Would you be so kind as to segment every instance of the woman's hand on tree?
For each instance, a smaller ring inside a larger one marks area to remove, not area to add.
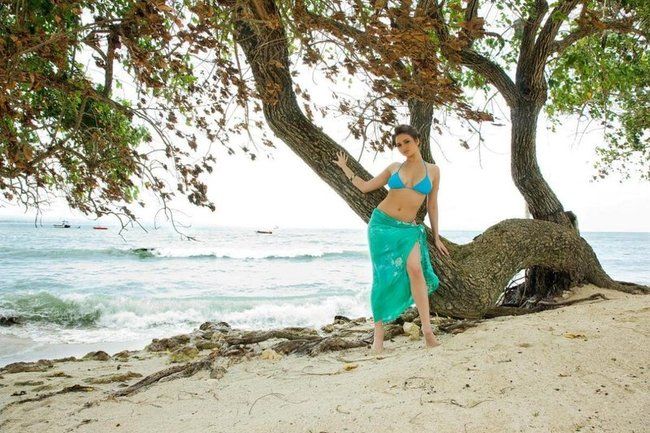
[[[347,167],[347,155],[342,151],[338,151],[337,154],[338,160],[334,160],[333,162],[342,169],[348,168]]]
[[[436,247],[441,254],[448,256],[450,256],[450,255],[446,247],[439,237],[437,237],[434,242]]]

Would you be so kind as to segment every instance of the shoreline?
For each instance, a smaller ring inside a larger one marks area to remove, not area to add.
[[[50,360],[59,358],[74,357],[80,358],[90,352],[102,350],[111,353],[117,353],[124,350],[136,350],[144,348],[151,340],[149,339],[143,339],[128,341],[99,342],[93,343],[40,343],[30,339],[17,337],[9,335],[0,335],[0,346],[8,347],[7,353],[12,349],[21,351],[5,355],[0,355],[0,369],[17,362],[35,362],[42,359]]]
[[[588,285],[574,287],[564,300],[581,299],[599,292],[609,299],[588,301],[536,313],[483,320],[459,333],[440,333],[440,321],[431,320],[442,346],[425,350],[421,334],[416,342],[402,331],[385,340],[385,351],[376,357],[369,354],[368,345],[318,353],[312,356],[271,352],[268,348],[289,339],[275,338],[254,343],[255,349],[246,355],[218,356],[219,365],[186,376],[172,374],[125,397],[110,397],[154,373],[203,359],[214,351],[206,341],[198,353],[182,349],[191,339],[173,337],[157,340],[156,351],[143,349],[105,356],[98,353],[94,359],[32,362],[33,371],[11,372],[0,368],[0,427],[3,432],[58,431],[101,432],[118,427],[131,432],[190,431],[329,431],[420,431],[433,428],[438,432],[567,431],[640,432],[650,423],[650,396],[647,380],[647,361],[650,357],[650,297],[617,292]],[[361,318],[325,325],[332,331],[365,337],[372,323]],[[213,331],[212,343],[219,343],[220,324],[211,324],[194,333]],[[171,362],[175,349],[178,362]]]

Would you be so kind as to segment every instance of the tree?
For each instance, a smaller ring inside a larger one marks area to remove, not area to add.
[[[432,297],[432,308],[440,313],[464,317],[478,317],[490,314],[506,283],[521,269],[543,267],[538,274],[554,275],[557,271],[566,276],[563,283],[578,284],[588,281],[602,286],[628,291],[648,289],[631,283],[613,281],[603,270],[592,250],[573,228],[574,215],[564,212],[561,204],[539,173],[534,152],[536,121],[546,97],[543,72],[549,49],[544,47],[555,40],[560,25],[551,17],[539,30],[546,8],[538,1],[534,17],[524,28],[521,45],[528,54],[518,56],[526,60],[518,70],[516,83],[495,63],[471,48],[479,33],[483,33],[482,26],[474,27],[477,20],[472,8],[463,11],[458,35],[452,37],[438,7],[432,2],[421,3],[415,10],[434,32],[434,41],[415,35],[409,14],[398,8],[392,10],[382,7],[393,14],[389,24],[380,25],[376,19],[368,19],[370,32],[343,22],[347,15],[339,11],[327,18],[307,10],[300,1],[294,10],[295,22],[326,29],[338,39],[351,57],[353,52],[367,56],[359,64],[391,65],[383,68],[385,77],[379,76],[379,91],[387,91],[387,84],[402,72],[407,82],[397,82],[394,94],[407,87],[418,89],[412,82],[423,82],[421,70],[398,63],[396,54],[403,46],[390,45],[394,41],[415,40],[432,50],[419,50],[420,57],[408,57],[415,65],[427,61],[441,72],[428,68],[428,79],[450,85],[449,100],[467,115],[471,112],[460,97],[453,98],[454,83],[444,80],[454,72],[443,69],[435,54],[442,52],[450,68],[454,65],[468,65],[473,73],[495,86],[503,95],[512,111],[513,179],[525,198],[535,220],[508,219],[490,228],[468,245],[459,246],[446,242],[454,260],[436,260],[436,271],[440,273],[443,288]],[[387,194],[384,189],[364,196],[343,180],[339,172],[328,164],[328,157],[341,149],[300,110],[292,87],[288,39],[283,22],[281,3],[268,1],[220,2],[235,14],[235,39],[243,49],[251,69],[269,127],[325,181],[367,222],[372,209]],[[421,121],[426,132],[431,120],[428,114],[437,101],[428,102],[418,95],[408,100],[414,125]],[[350,20],[362,24],[361,12],[381,13],[356,2],[351,9],[356,13]],[[547,289],[539,276],[531,287]],[[402,31],[399,26],[408,27],[407,38],[401,33],[401,39],[393,34]],[[368,176],[361,166],[353,163],[353,171]],[[307,51],[307,59],[320,58],[312,51]],[[538,29],[539,48],[535,49],[534,37]],[[306,27],[295,33],[308,36]],[[350,70],[355,64],[345,57]],[[481,120],[484,115],[478,111],[475,118]],[[410,92],[404,91],[404,98],[411,98]],[[430,254],[435,257],[437,253],[430,248]],[[558,10],[550,16],[558,16]]]
[[[200,173],[212,171],[213,155],[198,155],[196,135],[181,132],[177,112],[186,114],[186,122],[199,122],[209,137],[215,135],[203,117],[197,116],[193,106],[206,95],[197,81],[190,56],[207,45],[216,50],[220,42],[205,36],[201,25],[189,28],[181,22],[177,11],[163,2],[120,1],[116,2],[34,0],[5,2],[0,6],[0,190],[6,200],[38,209],[55,192],[62,193],[70,206],[88,214],[99,216],[113,213],[124,223],[136,220],[131,205],[137,201],[142,190],[152,191],[160,199],[164,212],[173,219],[168,204],[177,190],[193,204],[214,209],[214,205],[207,197],[205,184],[199,179]],[[114,90],[122,84],[116,77],[117,67],[138,86],[130,99],[114,96]],[[82,62],[92,51],[92,59],[103,74],[88,74]],[[160,138],[154,141],[151,133]]]
[[[591,118],[602,121],[609,147],[596,149],[603,157],[598,163],[600,177],[605,177],[610,167],[625,170],[625,164],[639,157],[642,176],[650,181],[650,152],[648,146],[649,75],[647,41],[650,7],[647,2],[558,0],[551,8],[546,0],[518,0],[508,2],[453,1],[381,2],[344,4],[340,2],[296,2],[293,13],[300,26],[303,43],[310,45],[315,30],[324,31],[340,43],[349,59],[362,57],[355,62],[379,77],[378,81],[391,80],[397,89],[395,96],[408,100],[413,123],[424,131],[430,131],[431,105],[440,106],[438,82],[451,78],[455,98],[462,98],[462,90],[481,88],[491,100],[494,89],[510,108],[511,129],[512,179],[526,201],[534,218],[570,225],[576,220],[575,215],[565,212],[561,203],[541,174],[536,158],[535,142],[540,111],[544,108],[557,122],[560,114],[588,113]],[[530,268],[526,282],[520,286],[521,291],[542,297],[577,283],[568,272],[557,272],[537,266]],[[465,105],[459,113],[470,120],[491,120],[489,112],[470,117]],[[480,17],[483,2],[487,5],[490,20]],[[409,89],[420,84],[420,92]],[[393,70],[385,70],[384,64],[390,64]]]
[[[549,19],[546,2],[513,2],[525,8],[527,20],[513,26],[519,30],[520,55],[498,56],[517,64],[517,78],[513,81],[499,64],[480,51],[481,44],[505,44],[504,39],[484,30],[477,2],[438,4],[434,2],[353,4],[261,0],[179,1],[130,1],[116,2],[14,2],[13,9],[3,9],[1,81],[4,126],[0,152],[0,189],[24,202],[25,191],[69,189],[68,202],[87,213],[109,212],[113,203],[134,201],[134,180],[157,193],[164,203],[172,196],[171,185],[197,205],[211,206],[198,175],[211,169],[212,158],[208,152],[197,165],[189,162],[190,152],[171,140],[168,133],[184,139],[190,150],[198,152],[197,137],[184,131],[183,122],[202,130],[210,142],[219,141],[229,149],[229,134],[247,132],[265,126],[256,116],[262,114],[270,130],[285,143],[367,223],[372,210],[386,194],[385,188],[365,195],[350,186],[332,160],[341,147],[314,123],[312,107],[327,115],[295,81],[290,59],[299,57],[306,65],[323,65],[332,77],[343,71],[363,78],[369,89],[368,100],[357,107],[342,99],[339,109],[357,119],[349,129],[365,142],[371,124],[377,131],[369,145],[380,152],[396,117],[394,104],[405,103],[413,124],[423,132],[425,159],[430,160],[429,134],[440,129],[433,112],[442,106],[473,123],[492,119],[491,114],[475,107],[463,91],[470,86],[498,89],[512,113],[513,179],[527,201],[535,220],[511,219],[495,224],[466,246],[445,242],[453,258],[439,258],[434,247],[429,249],[443,288],[431,297],[433,311],[457,317],[477,317],[504,312],[493,307],[510,279],[520,270],[542,268],[530,289],[549,288],[547,275],[564,275],[564,284],[586,282],[630,292],[648,289],[631,283],[613,281],[602,269],[593,251],[572,227],[572,213],[566,213],[540,174],[535,159],[536,119],[546,99],[545,68],[551,52],[568,52],[573,43],[594,36],[578,29],[557,40],[563,16],[565,20],[579,2],[559,2]],[[137,96],[129,101],[113,97],[114,67],[121,66],[137,86]],[[96,52],[102,77],[92,82],[74,59],[83,46]],[[150,140],[150,129],[160,135],[164,146],[156,160],[141,148]],[[607,23],[604,29],[639,38],[637,15],[626,27]],[[230,127],[231,102],[243,112],[245,119]],[[621,126],[638,125],[623,136],[636,137],[641,131],[642,115]],[[370,175],[351,157],[352,169],[364,178]],[[170,171],[179,178],[178,186],[164,180]],[[314,30],[326,31],[326,36],[313,37]],[[141,119],[147,128],[141,129],[132,119]],[[263,146],[272,147],[272,142],[263,135]],[[556,112],[573,108],[556,105]]]

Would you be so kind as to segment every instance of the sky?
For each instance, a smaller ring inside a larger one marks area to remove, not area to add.
[[[275,227],[364,228],[365,224],[333,190],[329,187],[283,143],[277,140],[277,149],[270,149],[272,160],[259,153],[255,162],[241,152],[231,155],[219,151],[214,171],[207,180],[209,197],[217,204],[215,212],[186,205],[178,207],[186,214],[180,216],[181,220],[192,225],[216,225],[267,229]],[[623,231],[650,232],[650,183],[625,179],[621,184],[618,175],[596,182],[589,182],[593,173],[592,163],[596,158],[594,148],[600,138],[598,133],[588,133],[578,142],[575,133],[575,121],[566,123],[566,127],[556,132],[548,131],[543,119],[539,128],[537,146],[538,160],[542,174],[566,209],[577,213],[580,231]],[[458,145],[456,137],[438,136],[432,146],[433,156],[441,171],[438,199],[439,213],[438,222],[441,235],[447,230],[484,230],[503,219],[524,217],[524,200],[514,185],[510,175],[509,127],[490,127],[480,150],[467,150]],[[377,154],[364,152],[360,162],[374,177],[392,161],[404,161],[400,153],[395,150]],[[65,204],[59,203],[43,213],[44,222],[64,218],[91,219],[69,210]],[[324,130],[333,136],[342,135],[338,141],[353,155],[358,155],[361,144],[349,139],[345,141],[344,134],[336,125],[324,124]],[[34,213],[15,207],[0,208],[0,219],[21,216],[34,217]],[[139,214],[145,223],[153,223],[153,213],[157,208],[155,202],[150,201],[150,209]]]
[[[334,191],[330,188],[282,142],[269,131],[266,135],[274,140],[277,149],[269,149],[271,158],[266,158],[264,152],[256,152],[258,157],[255,161],[241,151],[229,156],[225,149],[216,149],[217,162],[211,175],[207,178],[208,196],[216,205],[216,212],[194,207],[185,201],[178,203],[178,217],[182,222],[193,225],[213,225],[269,229],[274,227],[353,228],[362,229],[366,225]],[[595,148],[604,141],[598,130],[576,135],[576,131],[585,128],[586,124],[570,117],[553,133],[549,128],[549,123],[542,115],[538,124],[537,157],[542,174],[563,205],[577,215],[580,231],[611,231],[650,232],[650,183],[634,179],[621,181],[617,173],[596,182],[589,181],[595,172],[592,166],[596,159]],[[482,231],[505,218],[524,218],[524,199],[515,187],[510,174],[510,135],[508,119],[497,110],[497,121],[505,126],[484,125],[484,142],[478,147],[476,139],[470,141],[471,151],[458,145],[459,139],[469,136],[446,131],[443,135],[433,135],[432,154],[441,171],[438,199],[440,233],[444,235],[445,230],[465,230]],[[357,83],[350,87],[325,81],[313,70],[299,66],[296,82],[309,91],[314,101],[332,101],[331,92],[362,98],[365,89]],[[360,155],[362,144],[350,136],[340,120],[321,119],[315,109],[315,123],[353,155]],[[391,161],[404,161],[397,149],[382,153],[364,152],[359,162],[374,176],[378,175]],[[68,208],[65,203],[57,202],[42,213],[44,223],[65,218],[77,221],[94,220]],[[15,218],[34,218],[36,211],[0,204],[0,219]],[[145,226],[153,224],[157,203],[147,198],[148,208],[137,212]],[[101,70],[93,69],[93,61],[87,60],[88,74],[100,74]],[[127,97],[130,87],[127,79],[123,79],[122,90]],[[241,137],[231,147],[238,150],[247,138]],[[397,123],[408,123],[408,117],[404,116]],[[459,125],[452,125],[451,131],[460,131]],[[101,221],[114,222],[112,217]]]
[[[364,224],[348,205],[283,144],[274,153],[274,160],[262,160],[251,162],[242,157],[225,157],[221,159],[209,187],[217,204],[217,210],[211,218],[212,222],[227,225],[241,225],[257,227],[285,226],[334,227],[364,228]],[[581,231],[650,231],[650,183],[638,181],[625,181],[621,184],[617,176],[596,182],[589,182],[593,173],[592,162],[595,158],[593,134],[586,135],[579,144],[575,143],[575,130],[569,128],[553,133],[542,127],[538,136],[538,160],[542,174],[562,203],[565,210],[571,210],[577,215]],[[509,130],[507,126],[491,130],[480,150],[470,151],[460,147],[455,139],[439,137],[440,146],[432,145],[432,153],[441,170],[441,177],[438,198],[439,215],[438,222],[441,234],[446,230],[484,230],[503,219],[524,217],[525,205],[524,199],[515,187],[510,174]],[[400,153],[396,150],[378,154],[364,154],[360,162],[375,177],[392,161],[404,161]],[[358,155],[358,146],[345,146],[352,155]]]

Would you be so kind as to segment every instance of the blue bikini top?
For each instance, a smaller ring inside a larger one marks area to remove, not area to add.
[[[399,172],[403,163],[400,166],[398,170],[391,175],[388,181],[388,186],[392,189],[397,189],[408,188],[416,191],[424,195],[428,194],[432,190],[432,185],[428,176],[428,171],[426,165],[423,159],[423,163],[425,167],[425,177],[418,183],[412,187],[406,187],[399,176]]]

